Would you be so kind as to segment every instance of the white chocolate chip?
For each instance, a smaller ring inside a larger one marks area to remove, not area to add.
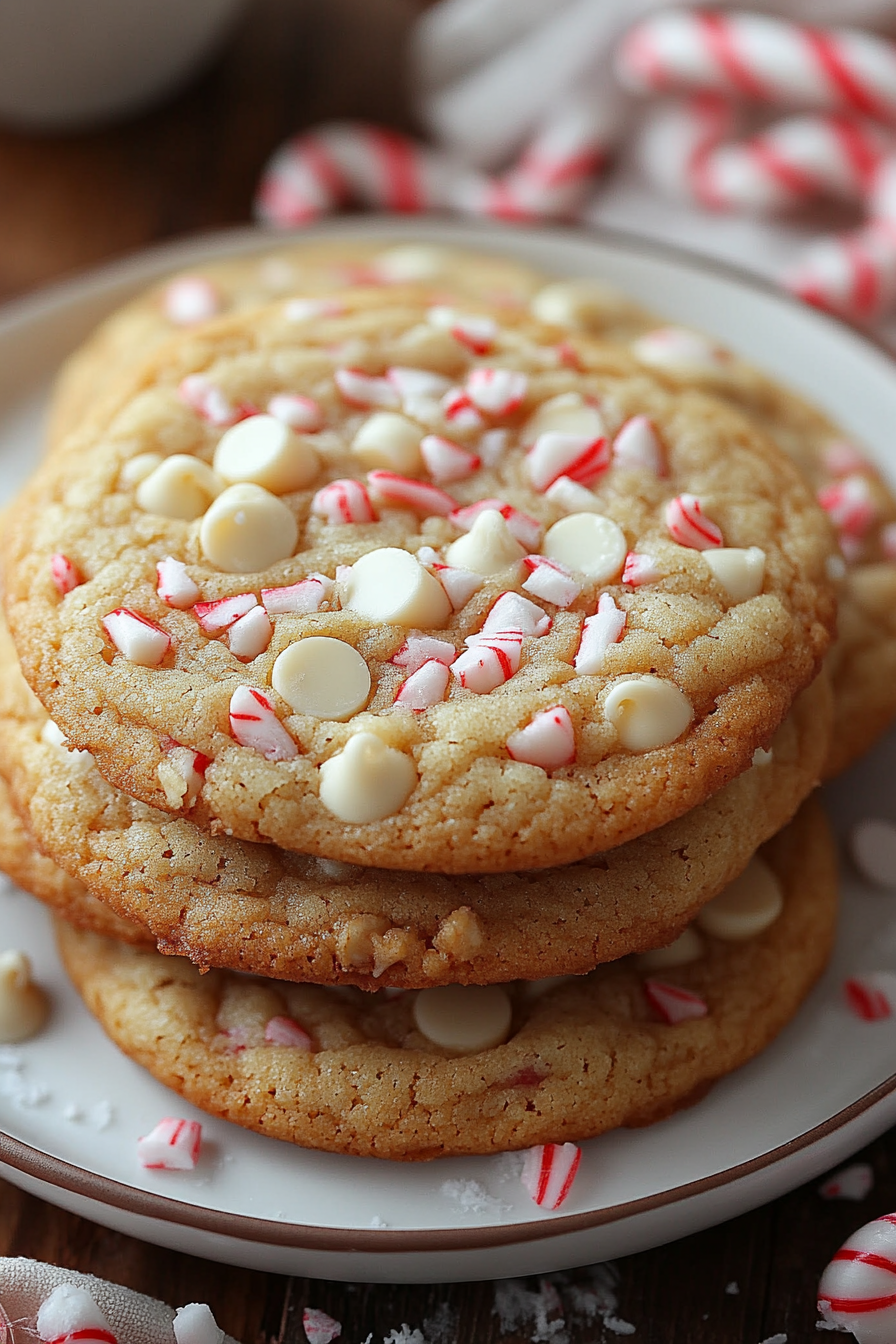
[[[351,452],[368,468],[382,468],[407,475],[412,475],[422,470],[423,462],[420,449],[423,432],[420,426],[398,413],[383,410],[372,415],[362,424],[351,445]]]
[[[414,761],[409,755],[390,747],[377,734],[361,731],[350,737],[344,749],[323,763],[320,768],[320,800],[327,809],[344,822],[356,824],[378,821],[399,811],[415,788],[418,776]]]
[[[582,436],[590,440],[599,438],[606,433],[603,420],[597,407],[587,402],[579,393],[571,392],[556,396],[542,403],[521,430],[521,442],[525,445],[533,444],[542,433],[553,432]]]
[[[478,514],[469,532],[450,545],[446,552],[446,563],[486,576],[499,573],[511,565],[517,564],[526,555],[526,550],[514,536],[505,520],[497,510],[487,509]]]
[[[228,488],[214,501],[205,514],[200,529],[200,543],[203,552],[210,562],[222,571],[230,573],[253,573],[263,570],[293,555],[298,538],[298,526],[292,511],[277,497],[256,484],[238,484]]]
[[[750,939],[761,933],[777,920],[783,907],[783,895],[777,877],[760,856],[754,855],[742,874],[731,883],[717,896],[702,908],[696,919],[701,929],[711,936],[724,941],[740,942]]]
[[[508,1040],[512,1020],[512,1005],[506,992],[501,986],[450,985],[421,990],[414,1000],[413,1013],[415,1024],[420,1032],[436,1045],[462,1053],[473,1053],[492,1048]]]
[[[582,512],[568,515],[550,528],[545,537],[542,552],[546,556],[601,583],[612,581],[622,569],[628,548],[624,533],[612,519],[600,514]]]
[[[125,462],[120,473],[120,483],[124,486],[136,486],[148,477],[165,459],[161,454],[149,452],[139,454]]]
[[[642,675],[616,683],[607,694],[604,704],[604,715],[615,726],[620,743],[626,749],[637,752],[647,751],[672,743],[687,729],[693,718],[693,708],[680,689],[671,682],[649,675]]]
[[[602,325],[611,317],[620,315],[631,308],[631,304],[617,292],[599,282],[585,279],[553,282],[540,290],[531,301],[531,311],[536,318],[549,324],[587,329]]]
[[[861,874],[870,881],[883,888],[896,889],[896,825],[891,821],[880,818],[867,818],[856,824],[852,829],[849,840],[852,857]]]
[[[403,244],[392,247],[377,255],[374,262],[374,267],[379,276],[387,282],[395,283],[412,282],[432,279],[445,271],[449,253],[439,246],[422,244]]]
[[[702,957],[704,952],[704,944],[699,934],[692,926],[688,926],[672,943],[664,947],[651,950],[638,956],[637,961],[641,969],[651,971],[670,969],[694,962]]]
[[[136,493],[136,502],[141,509],[164,517],[192,521],[205,513],[211,503],[222,492],[223,484],[212,469],[200,459],[184,454],[177,454],[165,459],[139,483]]]
[[[368,667],[362,655],[351,645],[337,638],[312,636],[300,640],[286,648],[276,659],[272,672],[272,686],[295,712],[338,721],[347,720],[364,707],[370,695],[371,679]]]
[[[43,1026],[49,1014],[49,1002],[43,991],[32,981],[30,959],[22,952],[14,949],[0,953],[0,1044],[13,1044],[21,1042],[37,1034]]]
[[[343,605],[378,623],[395,623],[421,629],[437,628],[445,625],[451,612],[451,605],[445,591],[435,577],[420,565],[416,558],[403,550],[389,547],[377,549],[363,556],[352,566],[345,583]]]
[[[282,420],[272,415],[260,414],[249,417],[228,429],[218,443],[214,457],[214,470],[227,483],[249,482],[263,487],[276,496],[307,487],[318,474],[320,463],[317,454],[311,445]]]
[[[762,590],[765,572],[766,554],[761,548],[753,546],[748,548],[720,547],[701,551],[702,557],[718,582],[734,602],[741,602],[757,596]]]
[[[546,498],[558,505],[569,513],[593,512],[599,514],[603,506],[601,502],[595,494],[579,483],[566,476],[561,476],[550,485],[545,493]]]

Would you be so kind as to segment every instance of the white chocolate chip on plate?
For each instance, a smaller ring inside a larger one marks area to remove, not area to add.
[[[451,604],[439,581],[409,553],[398,548],[387,547],[370,551],[354,563],[345,582],[343,606],[358,612],[373,622],[394,623],[422,629],[438,628],[445,625],[451,613]]]
[[[552,526],[545,536],[542,554],[598,582],[609,582],[617,576],[622,568],[628,548],[624,533],[613,520],[601,514],[583,512],[570,514]]]
[[[688,926],[673,942],[661,948],[653,949],[638,956],[638,965],[641,969],[650,971],[670,969],[692,963],[702,957],[704,952],[704,944],[699,934],[692,926]]]
[[[227,573],[255,573],[292,556],[298,539],[298,525],[292,512],[281,500],[260,486],[245,483],[231,486],[222,493],[206,511],[200,530],[200,543],[205,556],[218,568]]]
[[[17,950],[10,950],[0,953],[0,1044],[15,1044],[34,1036],[43,1026],[49,1014],[49,1003],[47,997],[31,978],[31,963],[26,954]]]
[[[249,417],[228,429],[218,443],[214,457],[214,468],[218,475],[229,484],[244,482],[254,483],[277,495],[304,488],[312,482],[318,474],[320,463],[314,448],[282,420],[272,415],[260,414]]]
[[[764,551],[758,547],[741,548],[719,547],[701,552],[702,557],[721,586],[734,602],[741,602],[757,596],[761,593],[764,580],[766,556]]]
[[[136,502],[141,509],[164,517],[192,521],[205,513],[211,503],[222,491],[223,483],[212,469],[200,459],[184,454],[176,454],[163,460],[140,481],[136,493]]]
[[[362,424],[351,445],[351,452],[369,469],[383,468],[407,475],[414,475],[422,469],[423,463],[420,446],[424,433],[422,428],[401,414],[382,410],[372,415]]]
[[[585,400],[580,393],[568,392],[554,397],[542,403],[525,424],[521,432],[521,442],[525,445],[533,444],[542,433],[555,432],[595,439],[605,434],[605,426],[598,408]]]
[[[761,857],[754,855],[744,871],[717,896],[701,909],[695,920],[704,932],[723,941],[739,942],[755,937],[771,925],[779,916],[783,907],[783,896],[777,877]]]
[[[369,669],[361,654],[351,645],[337,638],[312,635],[293,643],[278,656],[272,669],[272,686],[294,711],[325,719],[345,721],[364,707],[370,695],[371,679]]]
[[[643,675],[618,682],[607,693],[604,704],[604,716],[614,724],[621,745],[630,751],[643,752],[672,743],[686,730],[693,718],[693,708],[681,690],[673,683],[651,675]]]
[[[473,1053],[494,1047],[507,1040],[511,1028],[512,1006],[506,991],[500,986],[450,985],[423,990],[418,993],[413,1006],[414,1021],[421,1033],[438,1046],[463,1053]]]
[[[450,545],[446,552],[446,560],[449,565],[467,569],[480,575],[487,576],[501,572],[511,565],[519,563],[526,553],[525,549],[515,537],[500,512],[492,509],[485,509],[477,516],[469,532]]]
[[[344,822],[359,824],[380,820],[400,810],[416,786],[418,775],[413,759],[404,753],[388,746],[379,736],[362,730],[350,737],[344,748],[320,766],[320,800],[327,809]]]

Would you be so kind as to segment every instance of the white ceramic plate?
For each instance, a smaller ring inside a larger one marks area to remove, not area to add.
[[[24,1047],[0,1049],[0,1168],[15,1183],[108,1226],[195,1254],[273,1271],[376,1281],[440,1281],[542,1272],[624,1254],[697,1230],[764,1202],[831,1167],[896,1121],[896,1050],[891,1023],[863,1024],[845,1010],[840,988],[844,975],[863,969],[896,968],[896,900],[866,888],[844,863],[844,913],[834,963],[793,1023],[764,1055],[715,1087],[701,1104],[649,1129],[615,1132],[585,1144],[581,1173],[561,1214],[542,1213],[518,1183],[519,1158],[452,1159],[428,1164],[397,1165],[303,1151],[202,1116],[207,1143],[194,1174],[147,1172],[136,1165],[135,1140],[165,1114],[196,1114],[111,1047],[64,980],[41,908],[9,886],[0,890],[0,945],[23,947],[31,954],[42,982],[53,988],[55,1011],[50,1029]],[[557,273],[606,277],[658,312],[712,332],[733,348],[820,402],[862,442],[896,483],[896,373],[888,357],[851,331],[728,271],[622,239],[422,221],[335,222],[311,234],[415,237],[500,251]],[[259,235],[246,230],[158,250],[27,300],[0,317],[0,486],[6,498],[36,461],[48,384],[59,359],[105,312],[167,269],[259,247]],[[896,816],[891,784],[896,764],[895,735],[827,793],[840,834],[862,814]]]

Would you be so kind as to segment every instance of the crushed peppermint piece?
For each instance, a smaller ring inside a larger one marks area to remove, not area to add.
[[[232,654],[243,662],[247,662],[257,657],[267,649],[273,633],[273,628],[268,614],[263,606],[256,606],[247,613],[239,618],[230,628],[228,639],[229,647]]]
[[[50,570],[51,578],[60,596],[64,596],[83,584],[84,580],[79,570],[68,557],[60,553],[55,553],[50,560]]]
[[[202,418],[217,427],[225,427],[236,423],[242,417],[239,410],[231,404],[221,389],[216,386],[203,374],[196,373],[189,375],[183,379],[178,388],[178,397]]]
[[[229,713],[231,732],[239,744],[257,751],[268,760],[290,760],[298,756],[298,747],[278,718],[270,701],[263,693],[255,688],[243,685],[236,688],[231,698]]]
[[[387,369],[386,378],[395,389],[402,401],[415,397],[440,398],[452,387],[450,380],[443,375],[424,369],[413,367],[394,366]]]
[[[491,317],[475,315],[461,314],[446,306],[434,306],[427,311],[427,319],[431,325],[448,331],[460,343],[476,355],[484,355],[493,348],[498,332],[498,325]]]
[[[674,1025],[686,1021],[701,1018],[708,1014],[708,1006],[702,998],[678,986],[654,979],[649,979],[644,981],[644,990],[648,1001],[664,1022]]]
[[[448,516],[457,508],[457,501],[438,487],[385,470],[378,469],[367,472],[367,481],[371,494],[381,503],[411,509],[425,516]]]
[[[502,631],[519,631],[526,635],[541,637],[550,631],[552,623],[551,618],[535,603],[513,591],[508,591],[499,595],[487,614],[479,636],[471,636],[466,642],[478,641],[481,637]]]
[[[529,576],[522,585],[525,590],[561,608],[568,608],[576,599],[582,591],[582,586],[563,565],[539,555],[530,555],[523,558],[523,564],[529,572]]]
[[[545,492],[562,477],[586,487],[594,483],[610,466],[610,449],[606,436],[594,437],[556,431],[548,431],[539,435],[529,452],[526,463],[529,477],[536,491]]]
[[[334,379],[336,385],[344,400],[349,404],[360,409],[383,408],[397,408],[400,404],[399,392],[387,378],[370,375],[361,370],[345,368],[335,370]]]
[[[740,1292],[739,1284],[735,1281],[729,1281],[724,1290],[727,1296],[738,1296]]]
[[[228,629],[241,617],[257,606],[258,600],[254,593],[244,593],[203,603],[196,603],[193,608],[193,613],[205,633],[216,634]]]
[[[521,1178],[523,1184],[535,1203],[552,1211],[558,1209],[568,1197],[581,1161],[581,1149],[573,1143],[555,1144],[538,1145],[526,1151]]]
[[[603,669],[606,652],[611,645],[620,641],[625,630],[627,619],[626,612],[618,608],[612,596],[606,592],[599,597],[597,612],[584,620],[579,646],[574,661],[576,674],[585,675],[599,673]]]
[[[148,1135],[140,1138],[137,1145],[138,1160],[143,1167],[149,1169],[180,1170],[192,1170],[196,1166],[201,1148],[202,1128],[200,1122],[169,1117],[160,1121]]]
[[[650,554],[631,551],[626,554],[621,582],[632,587],[637,587],[660,580],[663,576],[654,557]]]
[[[315,433],[322,428],[324,421],[320,405],[313,399],[299,394],[289,393],[280,393],[274,395],[268,402],[267,413],[295,430],[306,433]]]
[[[867,1163],[859,1162],[847,1166],[826,1179],[818,1189],[819,1195],[825,1200],[838,1199],[860,1201],[864,1199],[874,1186],[873,1168]]]
[[[342,1332],[342,1324],[321,1310],[306,1307],[303,1311],[302,1324],[308,1344],[329,1344],[340,1337]]]
[[[500,514],[514,538],[531,552],[536,552],[541,539],[542,527],[538,520],[518,510],[501,499],[489,498],[454,510],[449,516],[449,521],[465,532],[469,532],[480,514],[485,511],[494,511]]]
[[[136,665],[151,667],[158,666],[164,659],[171,644],[170,636],[156,624],[129,608],[120,608],[102,618],[102,623],[111,641],[123,656]]]
[[[668,502],[665,512],[665,520],[671,536],[680,545],[701,551],[724,544],[723,535],[720,528],[704,514],[701,500],[692,494],[681,494]]]
[[[465,384],[467,394],[479,410],[496,417],[510,415],[520,407],[528,391],[528,378],[525,373],[503,368],[480,368],[471,369]]]
[[[457,656],[455,646],[447,641],[428,636],[409,636],[405,642],[391,660],[396,665],[405,668],[410,677],[427,662],[434,660],[449,666]]]
[[[308,1052],[312,1050],[312,1040],[308,1033],[293,1019],[287,1016],[274,1016],[267,1021],[264,1032],[264,1039],[267,1044],[287,1046]]]
[[[308,614],[320,610],[323,603],[331,597],[335,586],[334,581],[322,574],[315,573],[291,585],[261,590],[262,604],[269,615],[292,614]]]
[[[848,1006],[856,1016],[865,1021],[877,1021],[893,1017],[896,1004],[896,972],[887,971],[869,973],[846,979],[843,988]]]
[[[218,1326],[208,1304],[191,1303],[177,1309],[172,1324],[175,1344],[224,1344],[224,1332]]]
[[[451,667],[451,673],[464,688],[479,694],[486,694],[506,682],[519,669],[523,637],[522,632],[497,632],[493,635],[475,637],[477,642],[460,654]]]
[[[118,1344],[117,1336],[113,1333],[105,1316],[93,1297],[86,1289],[70,1283],[61,1283],[43,1299],[36,1318],[36,1337],[51,1344],[67,1344],[71,1341],[81,1341],[85,1344]],[[29,1338],[34,1338],[35,1334],[28,1329]],[[16,1322],[17,1331],[21,1322]],[[6,1328],[2,1337],[6,1339]]]
[[[449,666],[435,658],[428,660],[414,672],[409,675],[399,688],[394,701],[395,705],[420,713],[431,706],[444,700],[450,678]]]
[[[851,474],[820,490],[818,494],[818,501],[842,536],[854,540],[861,540],[867,533],[877,517],[877,507],[869,480],[865,475]]]
[[[163,295],[163,311],[168,321],[177,326],[187,326],[210,320],[221,310],[221,298],[215,286],[207,278],[200,276],[181,276],[168,283]]]
[[[613,458],[616,463],[628,468],[644,468],[659,477],[665,476],[668,471],[664,450],[653,422],[646,415],[636,415],[625,422],[615,437],[613,444]]]
[[[361,482],[350,478],[334,480],[319,490],[312,498],[311,512],[332,524],[349,524],[375,522],[378,518],[372,506],[367,489]]]
[[[441,408],[443,417],[448,424],[459,430],[470,429],[480,429],[485,425],[483,418],[466,391],[460,387],[453,387],[448,390],[441,399]]]
[[[436,562],[433,566],[433,571],[446,593],[453,610],[461,610],[475,593],[484,585],[482,576],[460,566],[451,566]]]
[[[426,435],[420,443],[420,451],[427,470],[435,482],[446,483],[467,478],[480,468],[481,461],[478,455],[458,444],[437,435]]]
[[[507,750],[514,760],[550,771],[574,763],[576,756],[575,731],[568,711],[563,705],[555,705],[535,715],[530,722],[507,739]]]
[[[200,589],[190,577],[183,563],[170,555],[157,563],[157,591],[160,598],[170,607],[181,610],[187,610],[194,606],[200,596]]]

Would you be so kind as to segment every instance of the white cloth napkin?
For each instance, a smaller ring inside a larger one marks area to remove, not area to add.
[[[72,1284],[89,1292],[106,1317],[120,1344],[176,1344],[172,1323],[175,1317],[174,1309],[155,1299],[99,1278],[26,1258],[0,1258],[0,1304],[14,1327],[17,1341],[38,1339],[34,1327],[38,1309],[46,1297],[60,1284]],[[225,1344],[238,1344],[229,1336],[225,1336]]]

